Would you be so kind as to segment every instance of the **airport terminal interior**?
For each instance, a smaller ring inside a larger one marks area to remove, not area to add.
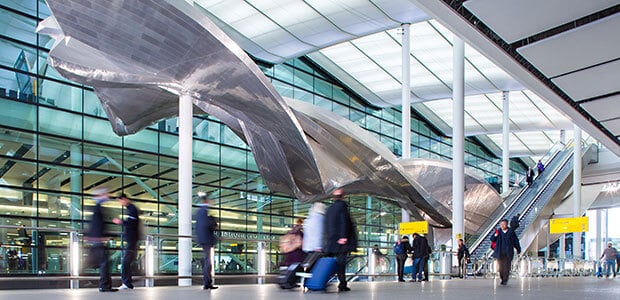
[[[99,271],[88,264],[88,229],[99,190],[117,196],[125,193],[138,208],[144,232],[133,268],[136,283],[135,298],[201,297],[202,249],[192,237],[192,218],[204,195],[214,199],[208,212],[218,220],[217,241],[212,254],[214,279],[220,290],[210,292],[212,298],[292,299],[333,297],[335,286],[323,293],[281,290],[274,284],[285,260],[279,242],[299,218],[306,218],[315,201],[330,206],[334,190],[343,189],[358,239],[358,248],[350,254],[345,268],[352,290],[346,297],[368,299],[417,295],[450,299],[586,297],[612,299],[620,297],[620,284],[615,275],[605,279],[601,256],[608,243],[620,249],[620,37],[620,1],[616,0],[462,0],[143,0],[121,1],[71,0],[0,0],[0,295],[28,299],[103,298],[96,290]],[[419,221],[433,251],[428,261],[429,283],[397,283],[394,244],[401,236],[414,234],[405,227]],[[510,284],[500,287],[490,239],[501,220],[516,217],[520,224],[515,230],[524,251],[513,260]],[[108,201],[105,221],[112,232],[106,242],[114,284],[120,284],[123,228],[112,221],[129,213],[117,201]],[[455,241],[462,237],[472,256],[459,271]]]

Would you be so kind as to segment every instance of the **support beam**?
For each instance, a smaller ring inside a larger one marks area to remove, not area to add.
[[[193,108],[192,97],[186,94],[181,94],[179,98],[179,125],[178,186],[179,190],[178,199],[178,278],[178,286],[192,286],[192,266],[191,262],[192,258],[192,217],[191,215],[192,201],[192,126]]]
[[[581,145],[582,133],[581,128],[576,125],[574,127],[574,136],[573,159],[573,217],[581,217],[581,203],[582,199],[581,195],[582,187],[582,149]],[[581,248],[581,232],[575,232],[573,235],[573,258],[580,258],[582,253]]]
[[[509,91],[503,91],[503,104],[502,127],[502,194],[507,196],[510,190],[509,187],[510,186],[509,181],[510,154],[509,145],[510,130],[509,107]]]
[[[409,159],[411,151],[410,147],[411,145],[411,127],[410,123],[411,119],[411,92],[410,59],[411,58],[410,51],[410,24],[402,24],[402,94],[401,92],[402,100],[402,128],[401,134],[402,148],[402,159]],[[410,214],[404,209],[401,210],[401,218],[402,222],[410,222]]]
[[[453,225],[452,232],[452,250],[455,251],[458,247],[458,239],[464,238],[464,44],[463,40],[455,35],[453,42],[453,138],[453,181],[452,194],[453,192],[452,206],[453,210],[452,215],[452,221]]]
[[[71,205],[70,210],[72,229],[79,229],[82,219],[82,197],[77,195],[83,195],[82,190],[82,173],[81,169],[73,167],[69,170],[70,176],[70,190],[72,194],[71,197]],[[76,166],[82,165],[82,149],[81,144],[74,143],[70,145],[70,161],[71,165]]]
[[[589,259],[597,260],[601,257],[602,253],[602,225],[601,227],[602,219],[602,212],[599,208],[596,211],[596,232],[595,253],[595,258],[591,258]]]

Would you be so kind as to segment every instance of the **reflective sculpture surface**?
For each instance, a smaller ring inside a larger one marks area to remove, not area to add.
[[[207,18],[183,1],[166,0],[103,1],[89,0],[47,0],[53,15],[42,22],[37,30],[54,38],[56,42],[48,57],[49,64],[68,79],[92,86],[100,99],[115,132],[120,135],[132,134],[157,121],[175,116],[178,112],[179,95],[189,95],[199,109],[218,118],[249,144],[264,181],[272,191],[292,195],[303,201],[313,201],[328,198],[334,189],[343,188],[349,193],[370,193],[392,199],[418,219],[427,219],[434,226],[449,227],[451,223],[443,189],[437,189],[429,174],[431,170],[406,161],[404,165],[379,141],[367,132],[345,118],[300,101],[282,99],[257,66],[238,46]],[[476,207],[469,207],[466,201],[466,210],[478,211]],[[469,222],[475,227],[477,221],[473,217]]]

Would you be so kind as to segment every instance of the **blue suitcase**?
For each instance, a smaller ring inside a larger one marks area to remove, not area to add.
[[[312,277],[308,279],[304,282],[304,286],[309,290],[316,291],[321,291],[326,289],[327,283],[330,279],[335,272],[336,274],[337,267],[336,258],[332,257],[323,257],[318,260],[314,265],[311,271]]]

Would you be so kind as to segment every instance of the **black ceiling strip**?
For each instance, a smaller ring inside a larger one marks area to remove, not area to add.
[[[17,158],[22,158],[32,147],[32,145],[24,144],[23,143],[13,155],[12,157]],[[17,163],[14,161],[9,159],[0,170],[0,178],[1,178]]]
[[[24,180],[24,184],[31,184],[36,180],[51,170],[51,168],[47,167],[43,167],[45,168],[40,169],[37,173],[29,178],[25,181]],[[62,163],[65,160],[70,156],[70,151],[65,151],[65,152],[52,161],[56,164]]]
[[[469,22],[471,26],[477,30],[513,58],[516,62],[520,64],[568,104],[604,134],[616,142],[620,146],[620,140],[604,126],[563,91],[526,59],[522,56],[509,44],[505,41],[489,27],[463,6],[463,0],[444,0],[442,1],[455,11],[459,15]]]
[[[618,120],[620,119],[620,117],[613,117],[613,118],[602,120],[600,121],[602,122],[606,122]]]
[[[510,47],[517,48],[522,47],[527,45],[565,32],[585,25],[620,12],[620,4],[613,6],[608,8],[591,14],[570,22],[566,23],[545,31],[536,34],[512,43]]]
[[[553,79],[564,76],[579,72],[596,67],[610,63],[620,60],[620,57],[607,61],[601,62],[596,64],[587,66],[579,69],[574,70],[561,74],[551,77],[549,78],[552,79]]]
[[[616,92],[609,93],[607,94],[594,97],[585,99],[578,101],[578,104],[581,104],[593,101],[600,100],[604,98],[620,95],[620,91],[616,91]]]

